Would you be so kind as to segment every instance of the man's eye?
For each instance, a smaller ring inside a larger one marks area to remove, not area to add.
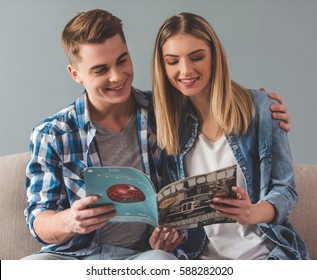
[[[120,65],[124,64],[127,60],[128,59],[124,59],[120,60],[116,63],[119,65]]]
[[[101,69],[97,69],[93,72],[97,75],[98,75],[106,73],[108,70],[107,68],[99,68]]]

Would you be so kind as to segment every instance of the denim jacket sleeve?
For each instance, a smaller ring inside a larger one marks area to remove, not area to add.
[[[279,120],[272,119],[270,110],[268,110],[269,106],[274,102],[262,92],[260,93],[253,93],[255,108],[258,113],[258,127],[257,129],[258,149],[260,161],[260,192],[259,197],[260,201],[267,201],[273,205],[275,209],[275,218],[270,225],[281,224],[290,213],[296,204],[298,199],[295,189],[295,176],[289,142],[287,133],[279,127]]]

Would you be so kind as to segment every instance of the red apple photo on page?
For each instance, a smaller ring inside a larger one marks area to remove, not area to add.
[[[108,188],[107,193],[108,196],[112,201],[120,203],[131,203],[140,202],[145,200],[145,196],[143,192],[141,190],[134,186],[127,184],[117,184]]]

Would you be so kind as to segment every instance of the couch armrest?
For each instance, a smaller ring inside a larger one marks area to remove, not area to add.
[[[40,249],[40,244],[34,240],[30,233],[26,224],[23,212],[27,205],[27,199],[24,191],[25,173],[25,168],[30,156],[28,152],[22,153],[0,157],[0,205],[1,209],[0,214],[1,241],[0,246],[0,260],[6,260],[10,259],[12,260],[21,258],[36,252]]]
[[[296,207],[293,211],[290,216],[291,221],[297,231],[305,242],[308,248],[308,250],[312,259],[317,259],[317,243],[316,239],[317,233],[317,222],[315,208],[316,210],[317,196],[317,165],[295,165],[296,181],[296,187],[299,197],[299,201]]]

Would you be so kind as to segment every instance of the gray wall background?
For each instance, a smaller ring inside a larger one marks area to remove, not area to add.
[[[317,74],[317,38],[316,34],[317,20],[317,0],[159,0],[65,0],[0,0],[0,156],[28,150],[30,132],[32,127],[43,118],[56,112],[74,101],[83,89],[72,80],[67,72],[67,61],[60,43],[60,38],[64,25],[79,12],[96,8],[106,9],[122,19],[135,70],[134,86],[143,89],[151,89],[151,59],[155,36],[159,26],[166,17],[184,11],[197,13],[207,18],[217,31],[227,51],[233,79],[250,88],[264,87],[268,90],[277,92],[282,95],[291,113],[292,129],[289,136],[294,162],[300,164],[317,164],[317,152],[315,147],[317,135],[315,109],[317,102],[316,88]]]

